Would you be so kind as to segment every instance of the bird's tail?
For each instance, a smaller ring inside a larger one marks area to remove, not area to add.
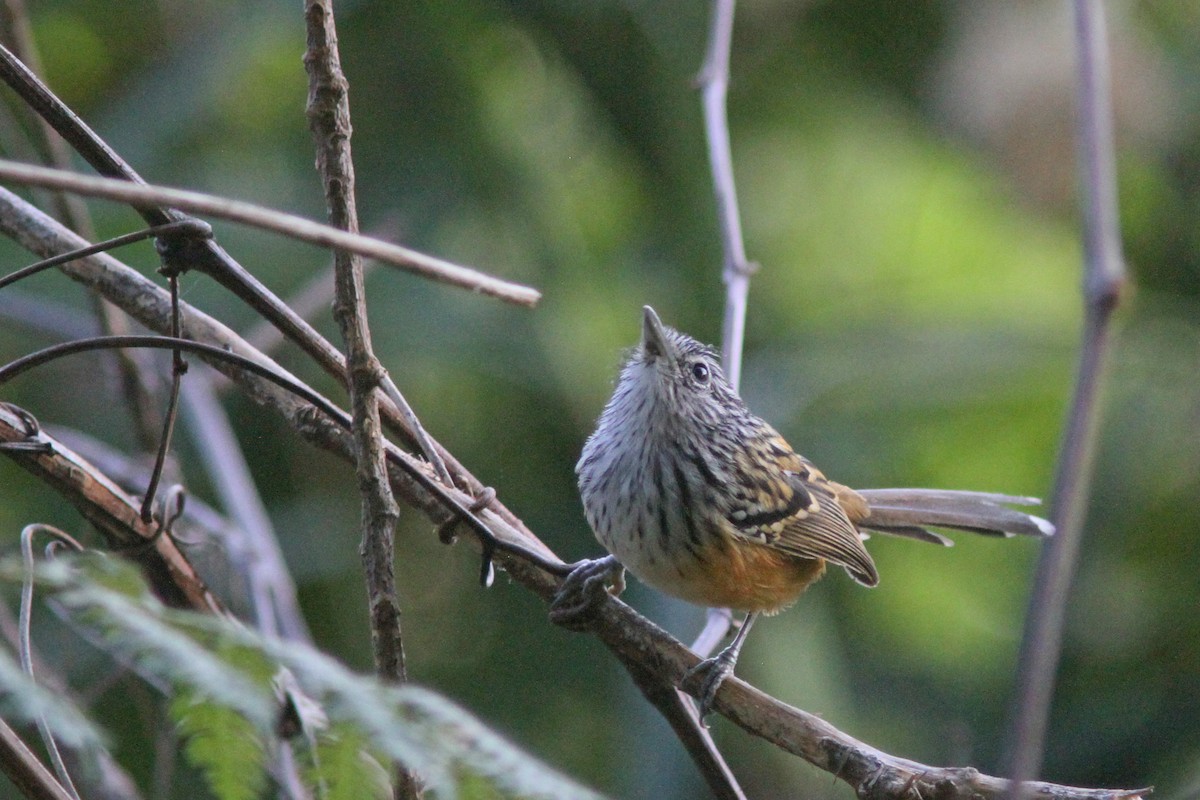
[[[926,526],[955,529],[994,536],[1026,535],[1044,537],[1054,534],[1054,526],[1045,519],[1010,508],[1006,505],[1040,505],[1040,499],[981,492],[920,489],[878,489],[857,491],[869,506],[870,515],[856,522],[860,528],[949,546],[952,542],[939,534],[926,530]]]

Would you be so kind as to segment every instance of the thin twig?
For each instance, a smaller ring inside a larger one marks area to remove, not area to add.
[[[519,305],[532,306],[540,299],[540,293],[536,290],[394,244],[355,234],[297,216],[245,202],[192,191],[145,184],[135,184],[124,180],[84,175],[0,159],[0,179],[24,185],[46,187],[126,203],[137,208],[168,207],[190,213],[219,218],[281,234],[297,240],[332,249],[338,249],[379,260],[425,278],[466,289]]]
[[[747,258],[743,239],[733,170],[726,101],[729,81],[729,69],[735,0],[714,0],[710,36],[706,58],[699,77],[706,135],[724,257],[723,276],[727,289],[722,348],[722,367],[731,385],[736,389],[740,382],[740,378],[749,277],[756,268]]]
[[[1054,479],[1051,518],[1058,531],[1041,553],[1020,653],[1016,695],[1008,737],[1010,759],[1006,773],[1016,781],[1011,797],[1021,796],[1020,782],[1035,778],[1043,760],[1048,717],[1060,655],[1066,605],[1080,550],[1093,470],[1100,413],[1099,397],[1112,338],[1110,322],[1126,281],[1119,226],[1109,67],[1103,4],[1097,0],[1073,0],[1078,74],[1078,152],[1082,178],[1085,322],[1075,390]]]
[[[342,251],[335,252],[335,314],[346,349],[356,462],[356,473],[362,508],[362,542],[360,550],[366,584],[376,672],[384,682],[403,683],[407,680],[400,608],[394,573],[394,526],[399,513],[390,488],[377,393],[386,373],[373,352],[360,256]],[[306,0],[304,12],[308,45],[303,59],[309,78],[307,114],[316,149],[317,170],[322,180],[330,221],[334,227],[355,234],[358,230],[347,79],[341,69],[332,0]],[[393,794],[399,800],[414,800],[421,796],[419,780],[398,761],[392,767],[397,778]],[[399,408],[412,412],[396,390]]]
[[[166,466],[177,418],[182,379],[187,370],[187,362],[183,360],[181,352],[176,348],[172,353],[172,378],[167,408],[150,477],[146,488],[140,513],[143,522],[150,522],[159,484]],[[177,273],[171,272],[168,276],[172,307],[171,334],[174,339],[181,339],[181,322],[179,308],[179,283]]]
[[[717,220],[723,248],[723,279],[726,286],[726,301],[723,320],[722,359],[723,368],[732,386],[737,390],[740,381],[749,281],[754,268],[746,257],[733,171],[727,112],[727,98],[735,0],[713,0],[708,46],[704,64],[699,75],[705,131],[717,209]],[[693,650],[703,657],[710,655],[729,632],[733,616],[729,609],[708,609],[705,625],[693,644]]]
[[[190,218],[132,232],[49,258],[41,260],[0,278],[0,289],[50,268],[96,253],[109,251],[136,242],[168,234],[190,233],[196,235],[211,235],[211,227],[202,221]]]

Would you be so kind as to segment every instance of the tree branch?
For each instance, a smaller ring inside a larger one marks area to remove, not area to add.
[[[541,294],[532,288],[519,285],[394,244],[341,230],[300,217],[249,203],[186,190],[130,182],[118,179],[90,176],[0,159],[0,179],[25,185],[49,188],[126,203],[136,208],[165,206],[191,213],[220,218],[274,232],[301,241],[327,248],[343,250],[379,260],[425,278],[525,306],[535,305]]]

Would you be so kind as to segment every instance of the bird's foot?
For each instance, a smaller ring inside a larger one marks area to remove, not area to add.
[[[731,647],[727,647],[715,656],[701,661],[685,674],[681,682],[681,688],[696,696],[698,716],[701,723],[707,727],[705,719],[711,710],[717,694],[724,681],[733,675],[738,655]]]
[[[551,602],[549,616],[553,623],[577,631],[586,630],[594,617],[596,611],[609,595],[619,595],[625,585],[624,575],[625,569],[612,555],[598,559],[581,561],[574,566]]]

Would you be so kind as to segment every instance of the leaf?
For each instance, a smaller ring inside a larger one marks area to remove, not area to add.
[[[261,732],[238,711],[201,697],[191,690],[180,693],[171,703],[170,711],[185,739],[184,752],[189,761],[203,773],[213,792],[219,800],[251,800],[261,795],[267,784],[265,768],[266,751]]]
[[[355,727],[342,723],[317,736],[315,750],[312,754],[312,764],[306,776],[310,785],[317,788],[313,796],[325,800],[385,800],[391,797],[391,787],[388,773],[376,756],[371,753],[365,738]]]
[[[507,797],[593,800],[601,796],[552,770],[491,730],[466,711],[436,693],[410,685],[397,687],[354,673],[330,657],[306,645],[262,636],[232,620],[166,608],[151,596],[133,567],[105,558],[62,558],[38,568],[38,579],[79,617],[103,631],[113,647],[133,657],[139,668],[166,679],[184,690],[174,709],[189,738],[188,755],[205,772],[220,798],[252,796],[262,784],[263,740],[273,734],[278,708],[270,679],[282,666],[290,670],[307,698],[322,704],[342,739],[325,757],[333,759],[328,774],[318,765],[330,792],[350,783],[349,772],[361,765],[366,742],[384,758],[394,760],[418,774],[423,782],[442,797]],[[0,578],[21,574],[0,561]],[[315,752],[320,762],[324,744]]]
[[[188,687],[219,704],[237,710],[262,730],[269,730],[274,718],[274,710],[269,685],[269,674],[258,649],[251,644],[238,649],[209,648],[174,622],[174,614],[149,594],[134,568],[111,559],[89,559],[75,562],[81,567],[63,581],[57,598],[82,620],[101,630],[115,648],[133,657],[139,669],[163,678],[175,685]],[[247,668],[253,660],[257,668],[248,676]],[[46,566],[58,569],[63,558]],[[55,577],[55,569],[45,569],[43,574]],[[213,634],[216,630],[209,626],[201,629]],[[223,638],[232,647],[235,643],[228,637]]]

